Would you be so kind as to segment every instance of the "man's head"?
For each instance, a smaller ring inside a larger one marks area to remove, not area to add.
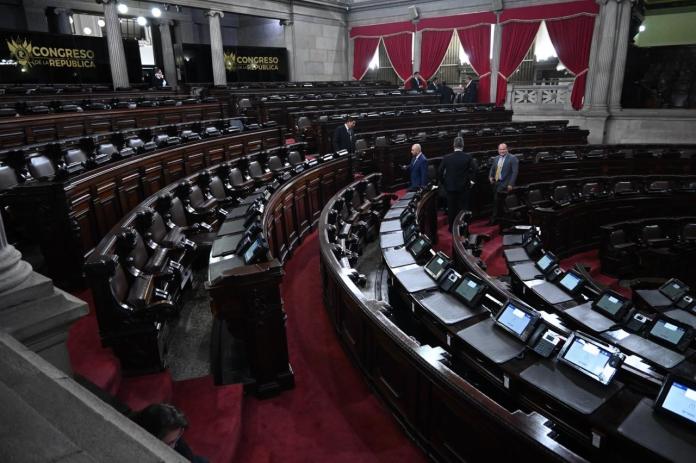
[[[498,147],[498,151],[499,155],[503,156],[507,154],[508,153],[508,149],[506,144],[505,143],[501,143]]]
[[[419,71],[414,71],[413,76],[416,77],[420,77],[420,75]]]
[[[468,75],[466,76],[465,77],[465,83],[467,84],[472,81],[472,77]]]
[[[464,141],[462,137],[457,137],[454,139],[453,146],[455,150],[463,150],[464,146]]]
[[[188,421],[183,413],[175,407],[167,404],[152,404],[136,414],[134,421],[150,433],[168,445],[174,447],[188,425]]]
[[[351,129],[355,127],[356,123],[356,119],[351,116],[348,116],[345,121],[346,126]]]
[[[411,153],[413,157],[418,156],[421,152],[421,145],[419,144],[413,144],[411,148]]]

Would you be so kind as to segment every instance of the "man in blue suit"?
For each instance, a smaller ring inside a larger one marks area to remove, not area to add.
[[[422,152],[420,144],[414,144],[411,149],[412,159],[408,168],[410,172],[410,180],[409,189],[414,190],[424,187],[428,184],[427,165],[427,159]]]
[[[502,214],[502,206],[505,196],[514,187],[518,174],[518,159],[514,156],[508,153],[507,145],[503,143],[498,146],[498,156],[494,159],[489,172],[489,180],[493,187],[494,195],[493,212],[489,224],[495,224],[497,219]]]

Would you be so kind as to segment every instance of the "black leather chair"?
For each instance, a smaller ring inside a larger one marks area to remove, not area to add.
[[[552,195],[552,200],[556,205],[561,207],[566,206],[571,204],[575,199],[568,185],[559,185],[554,188]]]
[[[191,220],[187,214],[182,201],[177,197],[166,193],[159,196],[155,202],[155,208],[163,218],[168,229],[173,230],[178,228],[184,233],[187,238],[206,250],[209,250],[216,235],[211,225],[205,222],[196,222]]]
[[[80,149],[68,149],[63,156],[63,159],[65,163],[64,168],[69,174],[73,174],[81,172],[86,169],[87,164],[88,160],[84,152]]]
[[[273,178],[273,172],[267,171],[262,167],[259,161],[255,160],[250,162],[248,167],[249,173],[251,177],[258,186],[267,182]]]
[[[602,267],[602,272],[608,275],[620,277],[624,277],[634,274],[636,270],[637,262],[636,252],[637,248],[637,243],[629,240],[626,233],[623,229],[609,230],[606,241],[600,252],[600,259]]]
[[[217,202],[212,195],[204,193],[199,184],[192,184],[188,181],[184,181],[175,188],[176,195],[180,198],[191,221],[196,222],[201,222],[214,223],[216,219],[215,215],[218,207]]]
[[[638,191],[634,184],[630,181],[618,181],[614,186],[613,190],[615,195],[627,195],[634,194],[638,193]]]
[[[239,168],[235,167],[230,169],[227,176],[230,190],[234,191],[239,195],[245,195],[253,189],[254,183],[253,179],[246,179]]]
[[[225,188],[225,184],[217,174],[213,174],[210,178],[208,185],[209,192],[215,199],[222,208],[229,209],[237,205],[239,201],[233,191],[229,191]]]
[[[29,173],[34,179],[42,181],[50,181],[56,176],[56,170],[53,164],[49,158],[43,155],[35,154],[29,155],[27,162]]]
[[[662,227],[658,224],[644,225],[640,232],[641,243],[649,247],[665,247],[670,245],[672,241],[665,233]]]

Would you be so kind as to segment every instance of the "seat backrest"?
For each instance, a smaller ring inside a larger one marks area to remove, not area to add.
[[[378,147],[384,147],[389,145],[389,142],[387,137],[385,136],[377,136],[375,140],[375,146]]]
[[[170,208],[171,218],[172,222],[178,226],[183,227],[188,226],[188,222],[186,216],[185,210],[182,201],[177,197],[173,197],[171,204],[171,210]]]
[[[692,241],[696,240],[696,223],[689,223],[685,224],[682,230],[682,236],[684,240]]]
[[[283,168],[283,164],[281,160],[278,156],[274,155],[268,158],[268,167],[273,171],[278,170]]]
[[[533,205],[537,204],[542,203],[545,199],[541,190],[539,189],[533,189],[528,191],[527,198],[529,203]]]
[[[302,164],[303,161],[301,155],[298,151],[291,151],[288,155],[288,160],[293,167]]]
[[[625,193],[634,191],[632,183],[629,181],[620,181],[615,184],[614,189],[614,193]]]
[[[77,164],[88,161],[84,152],[80,149],[70,149],[65,153],[64,158],[66,163],[71,164]]]
[[[189,195],[190,204],[195,207],[199,206],[205,202],[205,198],[201,189],[198,185],[193,185],[190,190]]]
[[[124,303],[128,294],[129,288],[129,283],[124,270],[122,266],[118,263],[113,274],[110,279],[110,285],[113,297],[120,303]]]
[[[368,145],[366,140],[364,139],[357,139],[355,145],[355,150],[359,152],[364,151],[368,149]]]
[[[299,130],[303,130],[311,127],[311,121],[308,116],[307,118],[306,116],[302,116],[298,119],[297,123],[297,127]],[[309,106],[305,109],[309,110]]]
[[[165,222],[161,215],[157,212],[153,212],[152,217],[152,222],[149,229],[150,233],[152,234],[152,238],[155,242],[160,243],[164,240],[168,232]]]
[[[562,185],[555,187],[553,194],[554,201],[562,202],[567,201],[571,199],[570,191],[567,185]]]
[[[262,168],[259,162],[257,161],[254,161],[250,162],[248,167],[249,173],[250,174],[252,178],[257,178],[263,176],[264,173]]]
[[[627,242],[626,235],[625,231],[622,229],[618,229],[611,232],[609,237],[609,241],[611,245],[617,245],[624,244]]]
[[[118,149],[112,144],[100,144],[97,151],[101,155],[111,155],[116,154],[118,153]]]
[[[372,182],[368,182],[365,189],[365,195],[368,200],[372,200],[376,198],[377,198],[377,190],[374,183]]]
[[[209,188],[214,198],[215,197],[218,200],[222,200],[227,197],[225,189],[222,181],[219,176],[215,175],[210,178]]]
[[[664,235],[661,227],[657,224],[648,225],[644,226],[641,230],[641,236],[644,240],[664,238]]]
[[[520,202],[519,199],[516,194],[508,194],[505,198],[505,206],[510,209],[510,208],[514,208],[520,206]]]
[[[239,168],[235,167],[230,170],[229,177],[231,184],[236,187],[241,186],[244,182],[244,178]]]
[[[14,169],[6,165],[0,164],[0,191],[8,190],[8,189],[12,188],[18,184],[18,181]]]
[[[28,164],[29,171],[32,176],[37,179],[49,179],[55,176],[55,169],[50,159],[43,155],[29,157]]]
[[[657,180],[659,181],[654,181],[649,184],[649,190],[652,191],[666,191],[670,189],[670,185],[669,181],[665,180]]]
[[[582,195],[585,197],[590,197],[594,195],[599,193],[601,190],[599,183],[595,182],[587,182],[589,183],[585,183],[582,187]]]

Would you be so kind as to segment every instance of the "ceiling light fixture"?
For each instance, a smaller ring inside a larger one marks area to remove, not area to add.
[[[146,26],[147,24],[147,20],[146,18],[142,16],[138,16],[136,20],[137,24],[140,26]]]
[[[117,6],[118,13],[125,14],[128,12],[128,7],[126,4],[120,3]]]
[[[156,18],[157,18],[161,17],[162,13],[162,11],[161,9],[157,7],[153,7],[151,10],[152,16]]]
[[[87,27],[84,27],[83,32],[86,35],[91,35],[92,33],[92,32],[91,28]]]
[[[99,20],[98,18],[98,23],[99,27],[105,27],[105,23],[106,24],[104,20],[100,18]]]

